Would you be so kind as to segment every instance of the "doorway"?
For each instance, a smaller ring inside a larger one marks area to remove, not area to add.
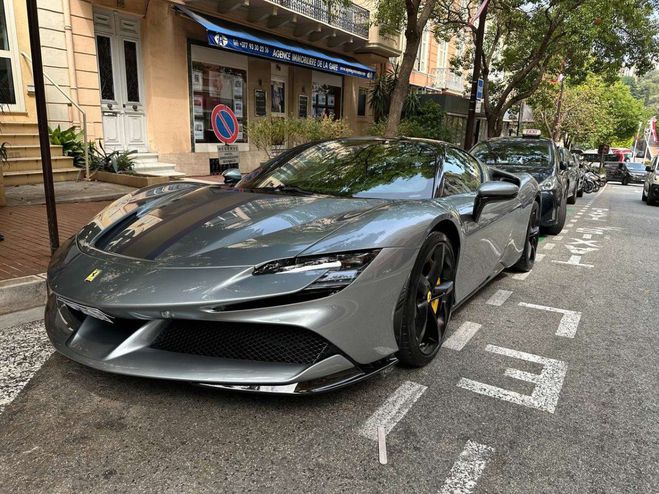
[[[140,23],[139,18],[114,12],[94,11],[94,22],[101,97],[101,104],[104,139],[104,147],[108,150],[136,150],[140,152],[147,152],[146,119],[144,101],[140,31]]]

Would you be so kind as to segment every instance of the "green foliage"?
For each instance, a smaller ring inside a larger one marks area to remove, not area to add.
[[[132,171],[135,162],[131,156],[138,152],[135,150],[114,151],[107,153],[99,141],[98,147],[93,143],[89,142],[89,153],[90,169],[94,171],[105,171],[113,173],[123,173]]]
[[[639,77],[623,77],[622,81],[629,86],[632,95],[643,103],[650,115],[659,115],[659,70],[655,70],[643,76]]]
[[[389,110],[391,95],[394,89],[397,77],[397,66],[394,66],[393,69],[389,68],[385,71],[379,74],[377,78],[374,80],[369,89],[369,105],[373,113],[375,121],[377,122],[385,118],[389,114]]]
[[[70,156],[74,158],[74,165],[78,167],[84,167],[84,163],[85,145],[83,139],[83,133],[76,130],[76,127],[72,126],[64,130],[63,131],[59,125],[54,129],[49,128],[50,143],[54,145],[62,145],[65,156]]]
[[[628,86],[620,81],[610,83],[601,77],[590,75],[581,84],[568,81],[565,85],[560,115],[557,115],[557,102],[559,94],[558,84],[544,83],[530,102],[534,109],[534,116],[547,135],[555,135],[557,121],[560,128],[561,137],[585,147],[596,147],[600,144],[624,145],[634,137],[639,123],[648,116],[642,102],[633,96]]]
[[[265,152],[269,158],[274,156],[279,148],[283,146],[293,146],[308,142],[349,136],[352,132],[346,121],[339,119],[335,120],[325,116],[321,118],[293,118],[289,117],[279,118],[262,118],[250,120],[247,125],[247,132],[251,143],[258,149]]]
[[[439,140],[449,140],[450,134],[445,125],[445,115],[439,104],[431,100],[427,100],[423,102],[419,102],[417,109],[406,114],[401,120],[398,130],[398,135],[401,136],[423,138]],[[380,136],[384,135],[386,122],[382,120],[373,124],[370,129],[370,134]]]

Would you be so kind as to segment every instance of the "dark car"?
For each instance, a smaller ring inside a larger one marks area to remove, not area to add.
[[[579,189],[580,189],[581,173],[578,160],[571,152],[571,151],[565,148],[559,148],[561,162],[567,164],[567,175],[568,183],[567,187],[568,191],[568,195],[567,204],[575,204]]]
[[[628,175],[627,183],[634,183],[643,184],[645,180],[647,174],[646,167],[644,163],[636,162],[627,162],[623,164],[627,171]]]
[[[656,202],[659,203],[659,156],[656,156],[652,161],[650,166],[646,167],[647,174],[644,183],[642,195],[642,200],[647,202],[649,205]]]
[[[531,174],[540,185],[541,193],[541,218],[540,225],[546,233],[553,235],[559,234],[565,224],[568,196],[568,171],[569,165],[561,160],[561,153],[553,141],[549,139],[532,136],[525,137],[502,137],[480,142],[472,148],[471,153],[481,161],[489,166],[511,172],[525,172]]]

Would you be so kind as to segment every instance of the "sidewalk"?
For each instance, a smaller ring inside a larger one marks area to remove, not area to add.
[[[50,259],[50,254],[49,238],[45,205],[28,205],[24,206],[14,206],[0,207],[0,231],[6,239],[0,242],[0,280],[6,280],[45,272]],[[57,204],[60,243],[74,234],[83,226],[97,213],[109,203],[107,200],[100,202],[72,203]]]

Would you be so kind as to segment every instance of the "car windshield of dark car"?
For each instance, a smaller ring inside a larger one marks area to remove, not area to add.
[[[433,194],[437,160],[436,148],[427,143],[410,141],[358,140],[337,140],[319,143],[309,147],[255,178],[238,184],[242,189],[270,189],[287,193],[314,193],[350,197],[396,199],[422,199],[431,198]]]
[[[642,163],[632,162],[628,162],[627,161],[626,166],[630,171],[643,172],[645,171],[645,165]]]
[[[545,142],[539,141],[486,141],[475,146],[472,150],[473,155],[490,166],[511,169],[518,169],[527,172],[535,171],[551,173],[552,168],[551,153],[549,145]]]

